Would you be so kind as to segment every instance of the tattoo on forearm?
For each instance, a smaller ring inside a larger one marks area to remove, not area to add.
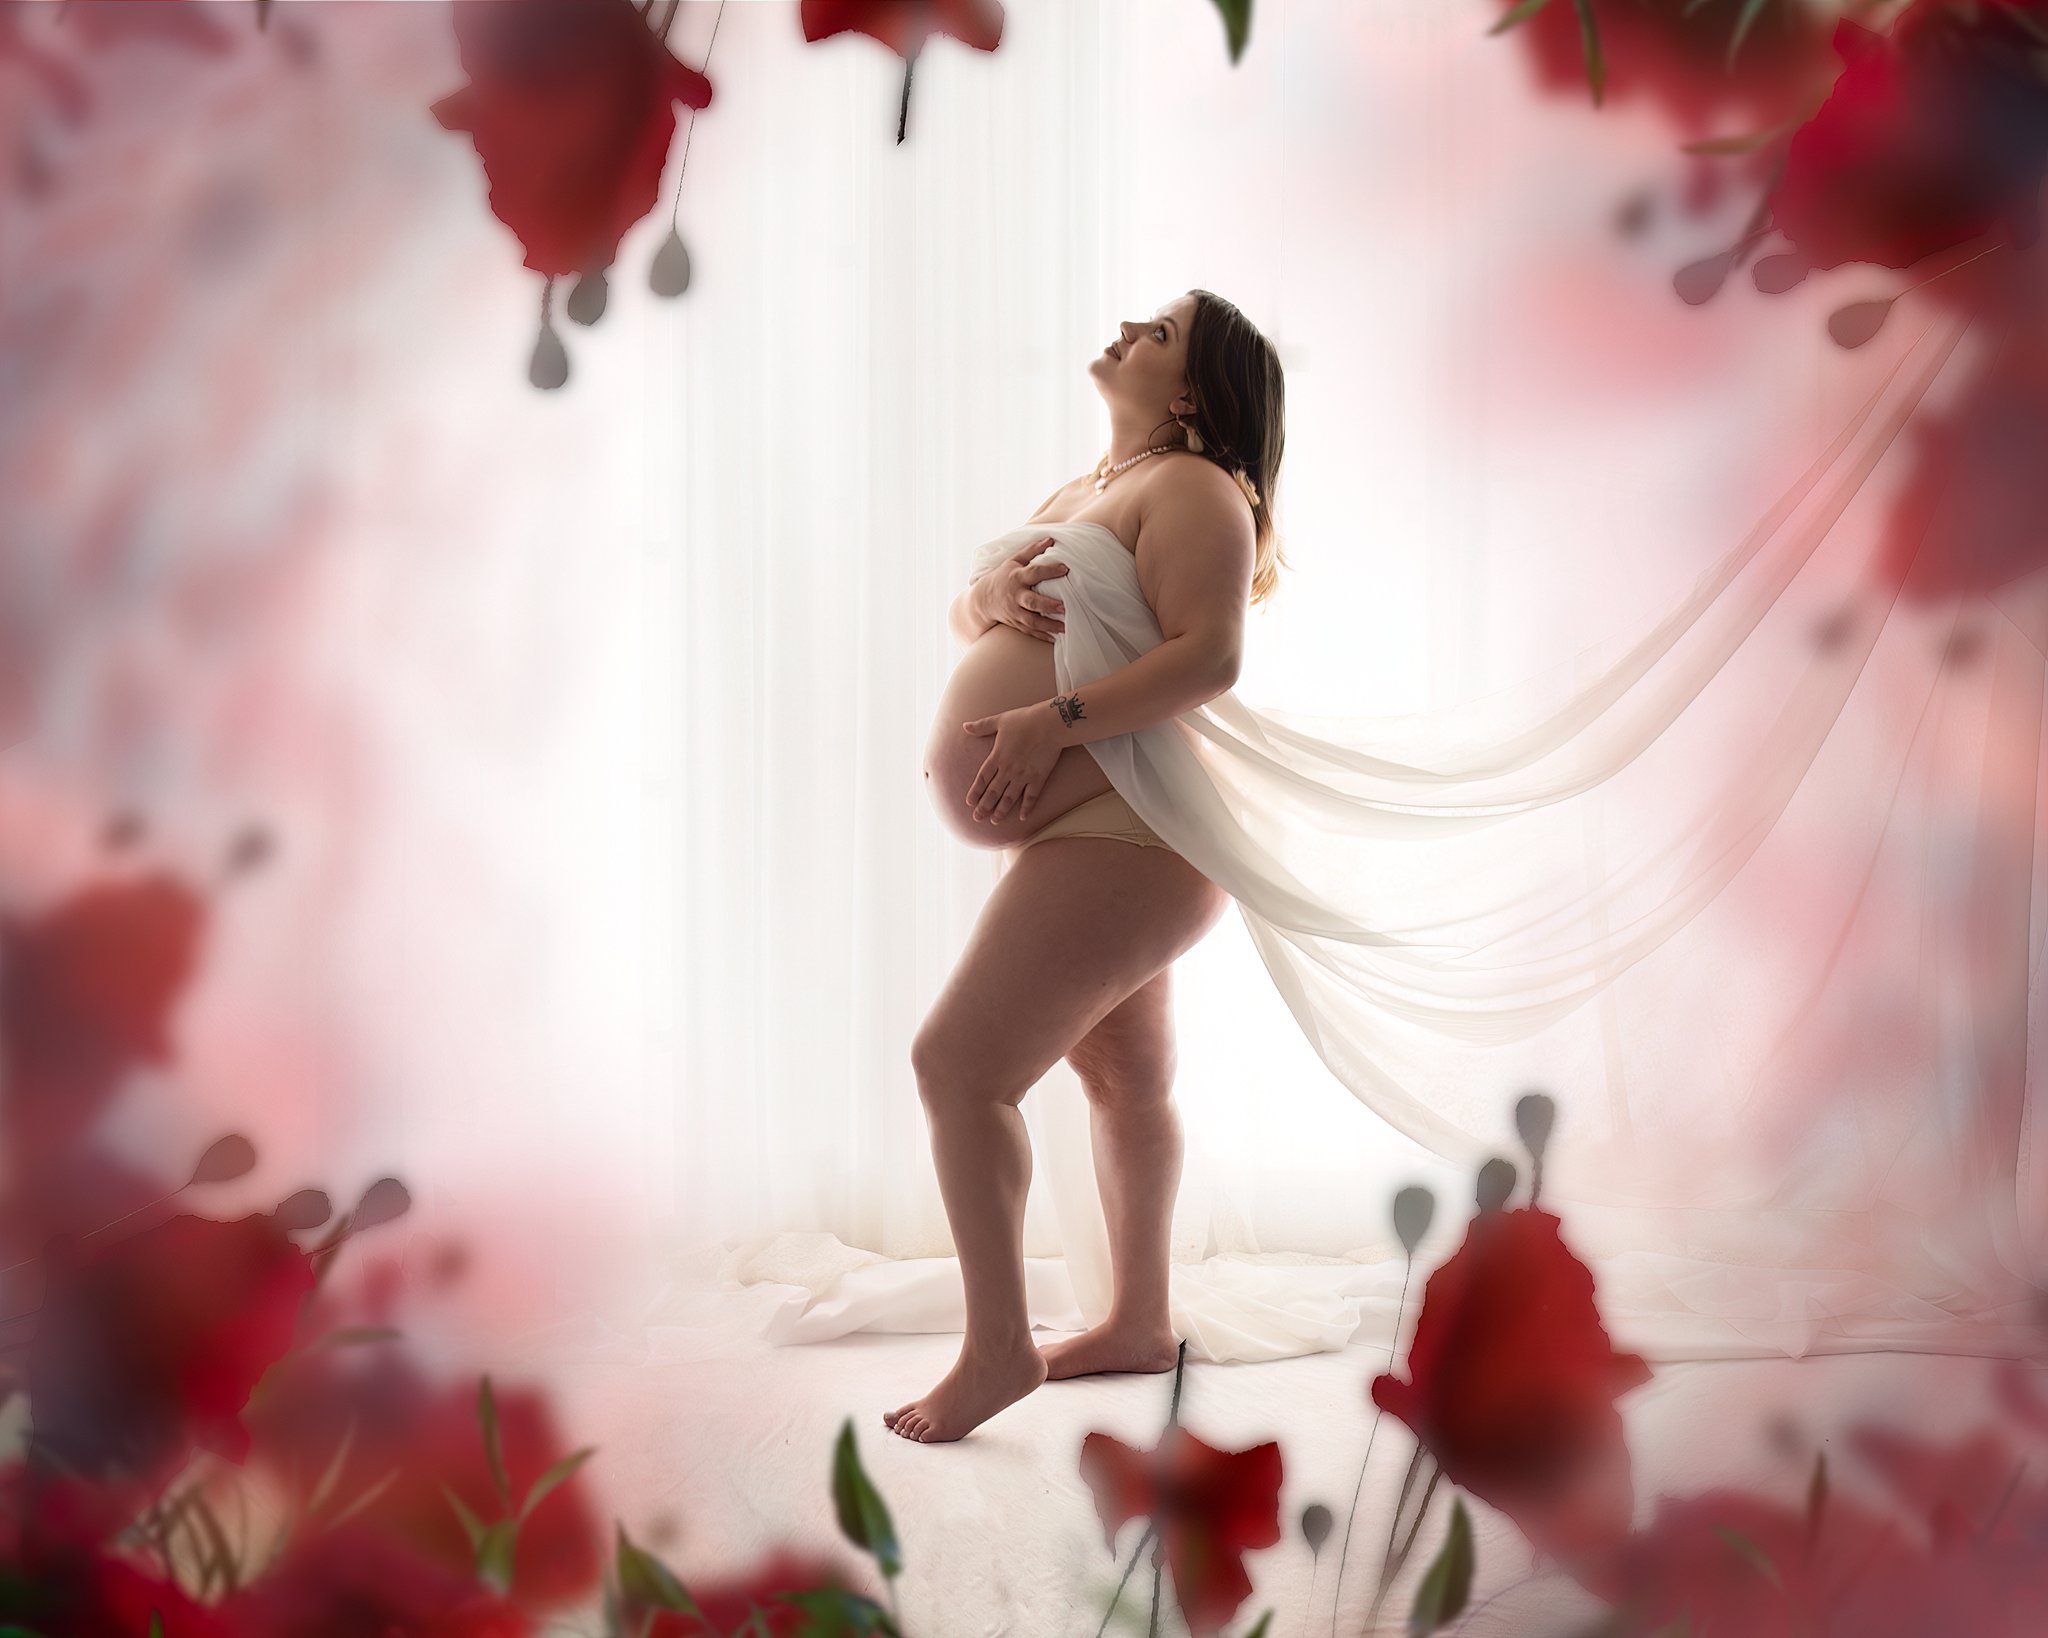
[[[1062,718],[1063,724],[1070,724],[1085,715],[1081,698],[1074,694],[1054,696],[1051,702]]]

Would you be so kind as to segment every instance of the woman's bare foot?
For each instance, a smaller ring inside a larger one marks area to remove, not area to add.
[[[1047,1363],[1035,1347],[1026,1346],[1021,1353],[1009,1353],[993,1358],[974,1357],[964,1350],[952,1370],[927,1394],[883,1415],[885,1425],[898,1435],[920,1442],[942,1442],[955,1440],[1038,1387],[1047,1378]]]
[[[1048,1367],[1048,1380],[1106,1372],[1133,1372],[1156,1373],[1173,1370],[1178,1360],[1179,1342],[1169,1329],[1142,1332],[1108,1321],[1083,1333],[1040,1349]]]

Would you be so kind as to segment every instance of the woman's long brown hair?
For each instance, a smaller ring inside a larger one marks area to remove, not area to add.
[[[1280,568],[1287,566],[1273,524],[1273,499],[1284,451],[1285,427],[1284,375],[1274,346],[1234,304],[1210,291],[1200,288],[1191,291],[1197,302],[1188,330],[1186,373],[1198,409],[1190,419],[1203,444],[1201,455],[1235,476],[1241,472],[1250,485],[1257,540],[1250,600],[1257,605],[1276,588]]]

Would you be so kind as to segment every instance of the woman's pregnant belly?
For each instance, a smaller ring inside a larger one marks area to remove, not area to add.
[[[1000,821],[975,820],[965,796],[995,743],[993,735],[968,735],[960,726],[967,721],[1050,699],[1056,690],[1052,644],[997,623],[971,643],[946,684],[923,756],[926,788],[946,827],[968,844],[991,848],[1009,847],[1069,807],[1112,788],[1085,745],[1063,749],[1043,791],[1037,797],[1029,820],[1020,824],[1014,809]]]

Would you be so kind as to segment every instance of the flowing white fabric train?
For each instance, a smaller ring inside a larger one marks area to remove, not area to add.
[[[1568,1164],[1613,1126],[1599,1105],[1624,1056],[1654,1073],[1672,1041],[1640,1037],[1617,1048],[1583,1005],[1684,930],[1743,867],[1798,790],[1858,678],[1899,590],[1865,583],[1818,612],[1834,619],[1832,641],[1812,642],[1813,623],[1795,628],[1793,660],[1765,653],[1740,676],[1728,663],[1782,597],[1907,420],[1963,333],[1954,327],[1908,372],[1909,349],[1820,460],[1652,631],[1611,660],[1592,655],[1506,691],[1416,717],[1328,718],[1254,707],[1228,691],[1182,716],[1087,746],[1114,786],[1163,839],[1233,896],[1263,961],[1309,1039],[1337,1077],[1386,1121],[1433,1152],[1472,1168],[1513,1140],[1505,1115],[1514,1094],[1546,1073],[1530,1042],[1545,1037],[1564,1121],[1545,1201],[1738,1206],[1755,1198],[1689,1148],[1675,1172]],[[976,549],[973,577],[1040,535],[1068,573],[1049,584],[1067,608],[1053,655],[1058,689],[1079,692],[1163,640],[1129,551],[1100,523],[1035,523],[1008,532]],[[1711,680],[1736,696],[1735,747],[1672,731]],[[1596,804],[1653,745],[1662,757],[1637,801]],[[1621,869],[1588,870],[1588,826],[1597,823],[1606,856],[1626,855]],[[1581,1017],[1579,1052],[1554,1056],[1572,1015]]]

